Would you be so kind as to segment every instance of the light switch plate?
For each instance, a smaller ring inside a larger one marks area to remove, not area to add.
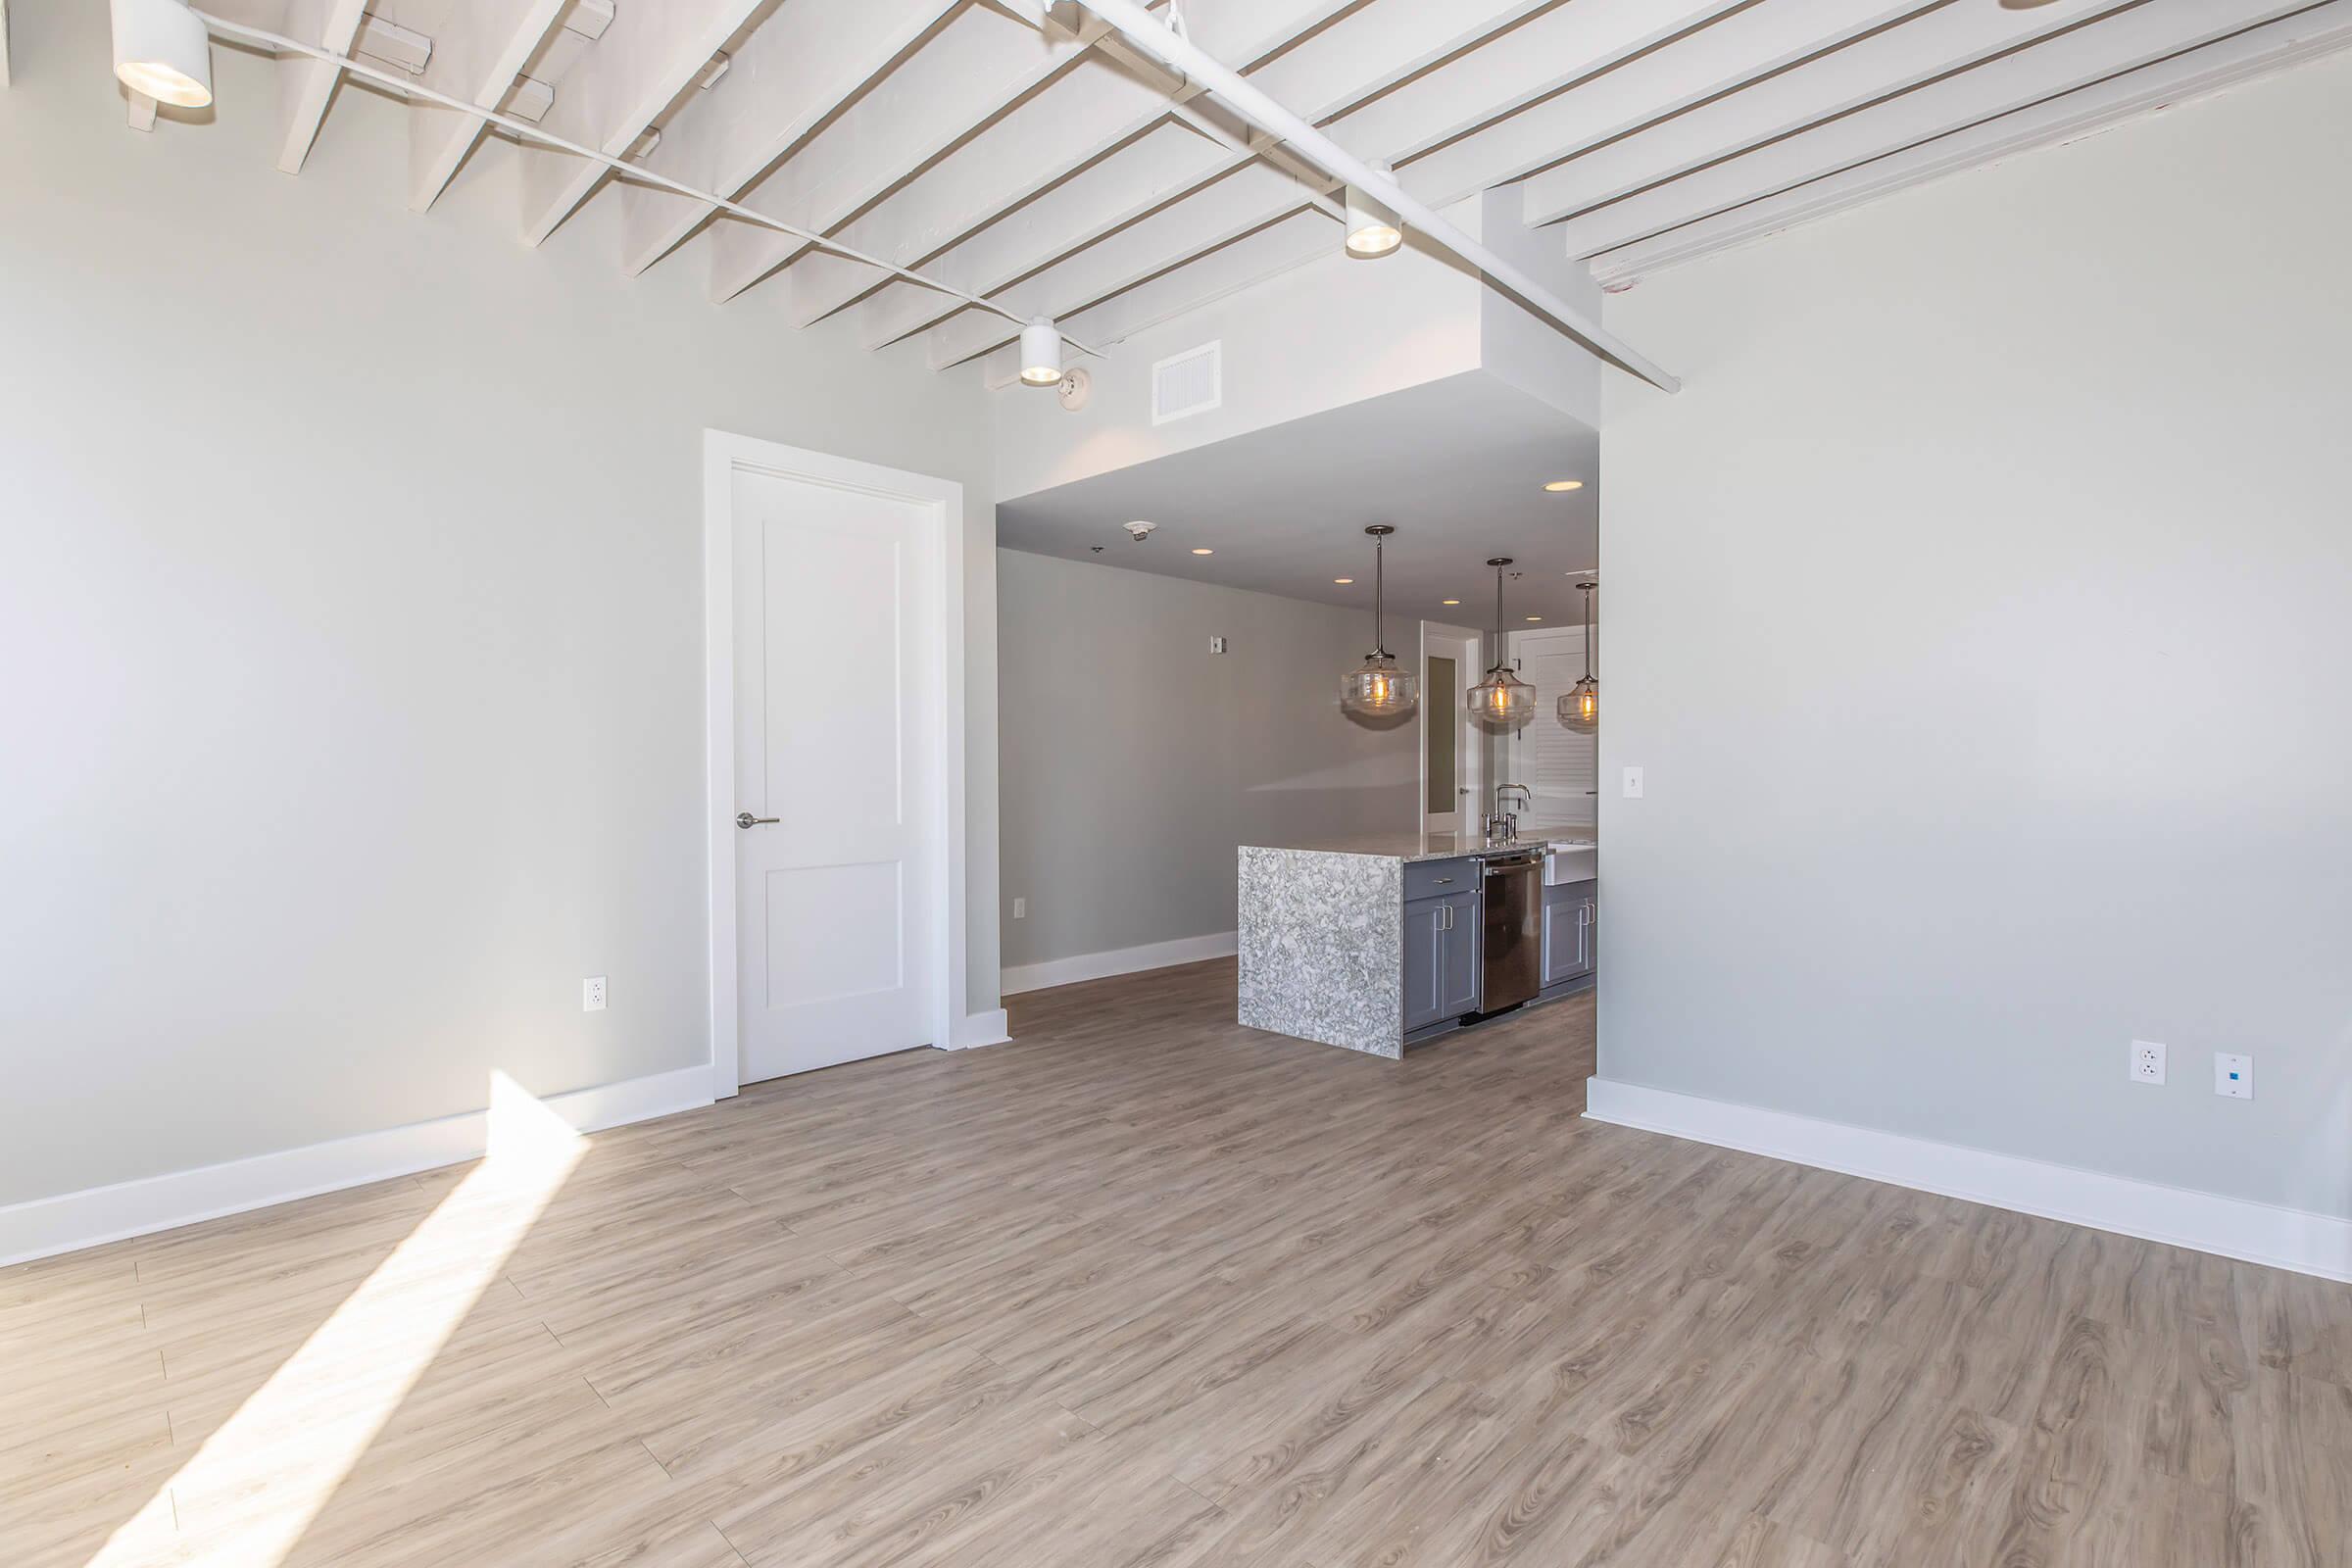
[[[1016,897],[1012,902],[1012,918],[1016,920],[1024,919],[1026,914],[1026,897]]]
[[[2250,1055],[2222,1053],[2216,1053],[2214,1057],[2215,1073],[2215,1092],[2217,1096],[2246,1100],[2254,1098],[2254,1074]]]
[[[1642,799],[1644,791],[1643,769],[1639,766],[1628,766],[1623,769],[1622,786],[1623,797],[1627,799]]]
[[[1224,655],[1227,651],[1227,639],[1222,636],[1211,636],[1209,652],[1213,655]]]
[[[607,1010],[607,977],[594,977],[582,980],[582,1010],[588,1012]]]

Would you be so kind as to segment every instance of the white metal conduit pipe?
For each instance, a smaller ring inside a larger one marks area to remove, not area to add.
[[[188,10],[212,31],[331,64],[350,74],[394,89],[399,94],[452,109],[539,143],[556,147],[605,166],[622,178],[649,184],[689,197],[756,224],[788,235],[951,296],[1027,327],[1033,319],[981,296],[752,209],[710,191],[670,178],[598,150],[547,132],[532,122],[420,86],[411,77],[301,40],[220,17],[191,6]],[[1079,353],[1100,357],[1099,352],[1064,334],[1057,334]]]
[[[1144,53],[1221,99],[1258,128],[1288,144],[1336,178],[1367,192],[1436,242],[1500,285],[1595,354],[1668,393],[1679,390],[1681,380],[1629,347],[1532,276],[1465,233],[1405,192],[1393,177],[1358,158],[1155,18],[1137,0],[1079,0]]]

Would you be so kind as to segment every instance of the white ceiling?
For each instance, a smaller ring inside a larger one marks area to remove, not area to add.
[[[1611,284],[1904,185],[2074,134],[2352,41],[2352,0],[1180,0],[1192,39],[1359,157],[1393,161],[1406,189],[1434,207],[1515,184],[1525,219]],[[659,127],[646,167],[1063,325],[1075,338],[1108,348],[1237,284],[1331,252],[1341,207],[1320,172],[1141,58],[1079,4],[1030,0],[371,0],[385,17],[433,36],[423,85],[489,105],[508,102],[522,72],[554,90],[544,128],[618,157]],[[804,324],[830,318],[873,347],[914,342],[941,368],[1000,350],[1015,329],[1000,317],[674,194],[619,180],[579,156],[532,146],[520,153],[518,231],[538,245],[591,199],[624,208],[621,271],[683,266],[703,270],[714,300],[755,299]],[[414,207],[429,209],[449,179],[486,177],[465,158],[477,136],[463,117],[419,104],[410,111]],[[330,49],[347,49],[367,0],[210,0],[234,22],[305,29]],[[317,130],[331,135],[332,70],[288,58],[281,167],[298,172]]]
[[[1492,624],[1494,578],[1483,562],[1499,554],[1516,558],[1505,593],[1508,624],[1583,622],[1572,571],[1596,564],[1599,473],[1595,432],[1486,374],[1471,371],[999,504],[1000,542],[1008,548],[1336,604],[1372,606],[1373,550],[1363,526],[1388,521],[1398,529],[1388,541],[1388,610],[1396,624],[1421,618]],[[1159,524],[1146,543],[1131,543],[1122,525],[1135,518]],[[1545,481],[1584,478],[1581,492],[1546,493]]]

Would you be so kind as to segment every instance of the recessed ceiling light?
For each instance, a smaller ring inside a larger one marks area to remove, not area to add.
[[[1577,491],[1584,487],[1584,481],[1580,479],[1558,479],[1546,483],[1544,487],[1547,492],[1560,493]]]
[[[1532,614],[1526,616],[1525,619],[1530,622],[1540,622],[1544,617]]]
[[[1338,585],[1349,585],[1355,580],[1350,577],[1334,578],[1334,583]]]
[[[1210,548],[1202,547],[1195,547],[1191,553],[1195,555],[1203,557],[1212,555],[1214,551]]]
[[[1458,606],[1462,602],[1457,599],[1447,599],[1443,601],[1444,606]]]

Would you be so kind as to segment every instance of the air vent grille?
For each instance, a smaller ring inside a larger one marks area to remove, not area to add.
[[[1155,363],[1152,368],[1152,421],[1155,425],[1216,409],[1221,406],[1221,341],[1214,341]]]

